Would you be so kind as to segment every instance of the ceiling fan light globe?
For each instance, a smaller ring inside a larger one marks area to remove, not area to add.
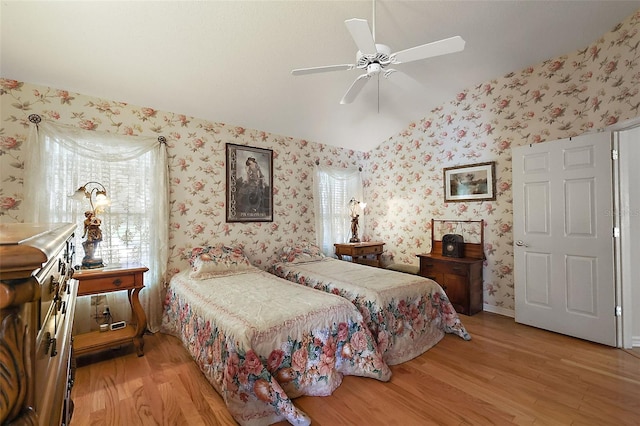
[[[367,74],[371,76],[374,75],[376,75],[380,73],[382,68],[380,64],[376,63],[372,63],[367,66]]]

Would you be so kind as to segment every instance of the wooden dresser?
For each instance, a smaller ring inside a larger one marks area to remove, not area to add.
[[[446,293],[456,312],[468,315],[472,315],[483,310],[483,273],[484,251],[484,221],[464,221],[456,220],[436,221],[432,220],[431,227],[432,234],[431,239],[432,248],[431,253],[417,255],[420,262],[419,274],[438,282]],[[470,224],[479,227],[479,242],[475,243],[464,242],[464,257],[450,257],[442,255],[442,240],[434,234],[435,222]]]
[[[73,411],[73,403],[70,397],[73,382],[72,359],[72,329],[76,298],[77,284],[72,278],[74,271],[72,266],[75,248],[72,242],[75,224],[0,224],[0,368],[2,372],[0,376],[0,424],[57,425],[68,425]]]
[[[419,274],[438,282],[446,293],[456,312],[467,315],[472,315],[483,310],[483,260],[470,258],[451,258],[437,254],[432,253],[428,254],[419,254],[420,264]]]

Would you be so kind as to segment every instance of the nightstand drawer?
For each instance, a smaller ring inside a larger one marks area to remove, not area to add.
[[[342,256],[349,256],[352,262],[357,263],[380,267],[382,263],[381,259],[384,243],[382,242],[364,242],[360,243],[338,243],[334,244],[336,257],[342,260]]]
[[[368,246],[364,247],[355,247],[353,251],[354,256],[359,256],[373,254],[381,254],[383,250],[382,251],[382,246]]]
[[[110,277],[84,280],[80,281],[78,295],[91,294],[98,292],[108,292],[129,289],[136,286],[135,283],[135,275],[132,274],[128,275],[122,275]]]

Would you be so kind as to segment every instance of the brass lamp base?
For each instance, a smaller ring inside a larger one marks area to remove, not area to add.
[[[351,243],[356,243],[361,241],[358,237],[358,221],[359,215],[356,214],[356,215],[352,217],[351,222],[351,231],[352,235],[349,241]]]
[[[81,269],[92,269],[101,268],[105,266],[101,258],[86,258],[86,257],[82,259]]]

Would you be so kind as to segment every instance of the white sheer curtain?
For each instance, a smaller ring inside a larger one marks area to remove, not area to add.
[[[334,243],[343,243],[348,242],[351,236],[351,221],[348,205],[352,198],[362,202],[367,202],[363,198],[361,172],[357,169],[341,169],[319,166],[315,167],[314,180],[314,203],[316,226],[316,239],[324,254],[328,256],[334,256]],[[364,215],[360,215],[360,229],[364,229]]]
[[[76,235],[76,263],[80,263],[83,252],[82,248],[83,212],[90,209],[88,201],[79,202],[69,198],[79,187],[90,181],[97,181],[105,186],[110,204],[101,215],[103,237],[98,254],[107,264],[128,263],[139,263],[150,268],[145,275],[145,288],[139,296],[147,317],[148,329],[153,332],[159,330],[162,312],[162,296],[168,260],[168,175],[166,146],[156,138],[125,136],[43,122],[31,128],[25,161],[25,217],[27,222],[69,222],[78,224]],[[130,312],[126,292],[109,293],[108,302],[114,320],[129,320]],[[91,305],[91,296],[78,299],[76,314],[79,332],[84,330],[96,307]]]

